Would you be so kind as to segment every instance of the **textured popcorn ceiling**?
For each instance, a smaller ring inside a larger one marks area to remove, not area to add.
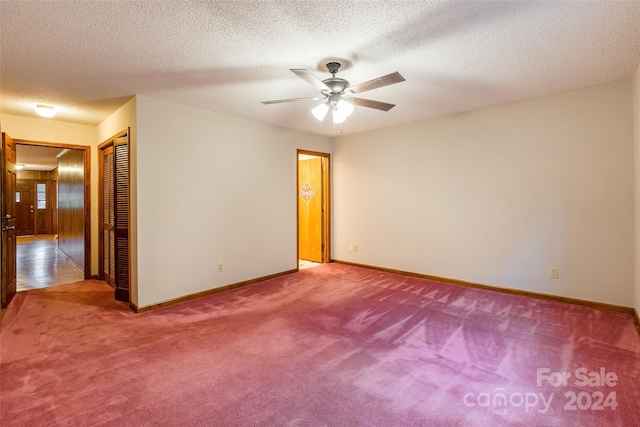
[[[640,58],[640,2],[443,2],[411,1],[175,1],[92,2],[0,1],[0,81],[2,113],[32,116],[34,103],[50,103],[59,107],[58,120],[95,125],[136,94],[314,133],[333,135],[332,124],[316,122],[309,111],[317,102],[264,105],[259,101],[318,95],[314,88],[290,72],[289,68],[307,68],[322,79],[330,77],[323,65],[333,57],[348,61],[348,66],[337,75],[355,84],[398,70],[408,81],[365,93],[361,97],[397,104],[389,113],[358,106],[344,125],[344,133],[352,133],[631,77]]]

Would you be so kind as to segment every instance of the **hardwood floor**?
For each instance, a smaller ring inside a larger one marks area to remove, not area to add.
[[[307,260],[299,259],[299,269],[301,270],[318,266],[322,265],[322,263],[320,263],[312,261]]]
[[[84,280],[84,274],[64,257],[57,249],[56,235],[39,236],[26,236],[17,238],[17,291],[43,288],[54,285],[75,282]]]

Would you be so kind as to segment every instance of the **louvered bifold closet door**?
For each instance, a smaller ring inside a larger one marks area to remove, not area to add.
[[[112,286],[115,286],[115,235],[114,231],[115,219],[114,196],[114,162],[113,147],[108,147],[102,152],[103,160],[103,212],[102,216],[103,226],[103,264],[104,280]]]
[[[129,302],[129,227],[129,152],[128,137],[123,137],[114,140],[114,173],[115,181],[114,185],[115,211],[115,295],[117,300]]]

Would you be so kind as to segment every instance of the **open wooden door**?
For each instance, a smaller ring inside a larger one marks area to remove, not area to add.
[[[322,210],[323,188],[323,181],[322,158],[318,157],[304,160],[299,160],[298,179],[298,189],[299,199],[298,203],[299,249],[299,258],[305,260],[317,262],[323,262],[323,219]]]
[[[1,263],[2,261],[1,288],[1,305],[3,309],[10,303],[16,292],[16,213],[15,209],[16,203],[16,146],[13,140],[6,134],[2,132],[2,150],[0,154],[0,162],[2,166],[0,179],[1,197],[2,230]]]

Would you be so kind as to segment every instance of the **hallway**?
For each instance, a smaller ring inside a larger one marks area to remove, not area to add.
[[[55,235],[47,235],[45,236],[26,236],[17,238],[17,291],[44,288],[54,285],[76,282],[84,280],[84,274],[61,254],[57,249],[57,240]]]

